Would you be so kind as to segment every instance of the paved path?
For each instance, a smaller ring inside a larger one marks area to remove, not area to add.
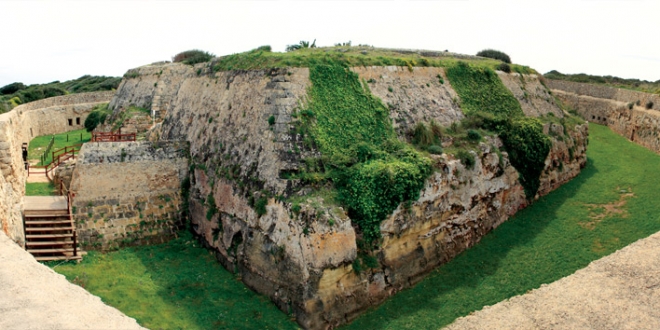
[[[517,296],[478,311],[466,317],[460,318],[445,329],[660,329],[660,232],[649,237],[638,241],[608,256],[593,262],[587,267],[571,275],[523,295]]]
[[[35,261],[33,257],[10,240],[5,234],[0,231],[0,329],[142,329],[135,320],[126,316],[116,309],[106,305],[97,297],[89,293],[80,287],[70,283],[61,275]]]
[[[54,210],[67,210],[67,201],[65,196],[24,196],[24,210],[29,211]]]

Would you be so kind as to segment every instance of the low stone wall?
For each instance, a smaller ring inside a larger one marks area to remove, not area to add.
[[[22,245],[24,241],[22,219],[22,200],[25,193],[25,181],[27,176],[22,157],[21,147],[23,143],[29,143],[31,139],[37,136],[58,133],[83,128],[84,120],[91,109],[98,104],[110,101],[113,92],[95,92],[60,96],[46,99],[21,105],[6,113],[0,114],[0,228],[14,241]]]
[[[608,126],[615,132],[638,144],[643,146],[657,153],[660,153],[660,111],[647,110],[638,108],[632,109],[622,108],[612,113],[608,119]]]
[[[85,249],[111,249],[123,246],[167,241],[183,226],[180,214],[182,205],[181,196],[182,183],[188,172],[187,154],[188,148],[186,142],[172,142],[162,141],[156,143],[144,142],[87,143],[82,148],[73,173],[71,191],[74,195],[73,202],[73,214],[81,245]]]

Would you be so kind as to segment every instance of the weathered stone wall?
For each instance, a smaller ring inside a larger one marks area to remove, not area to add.
[[[393,124],[400,138],[410,134],[409,130],[419,122],[427,122],[433,120],[442,125],[448,125],[454,122],[461,120],[464,116],[458,104],[459,99],[457,94],[451,87],[443,68],[427,67],[414,67],[412,71],[405,67],[388,66],[390,67],[357,67],[351,69],[358,74],[362,80],[367,82],[372,94],[381,99],[390,110],[390,116],[393,120]]]
[[[318,281],[316,294],[305,300],[306,312],[312,316],[311,324],[338,324],[350,321],[360,313],[399,291],[416,283],[437,266],[450,260],[461,252],[477,243],[483,236],[528,204],[524,191],[518,180],[518,172],[509,164],[506,152],[501,162],[494,148],[502,146],[498,138],[481,143],[474,169],[467,169],[460,161],[444,155],[434,157],[436,173],[428,180],[418,199],[408,209],[402,205],[387,219],[380,224],[384,239],[381,247],[372,254],[378,258],[379,266],[357,275],[349,263],[336,268],[326,267]],[[541,187],[537,197],[544,195],[577,175],[586,164],[587,125],[581,125],[560,139],[552,137],[553,147],[546,160],[546,167],[541,177]]]
[[[595,98],[613,100],[626,104],[631,102],[636,103],[639,101],[639,106],[645,107],[648,101],[654,102],[652,109],[656,110],[660,110],[660,95],[652,94],[630,90],[598,85],[559,80],[546,79],[547,86],[552,90],[559,90],[578,95],[589,96]]]
[[[622,136],[655,152],[660,154],[660,119],[660,95],[652,94],[595,85],[553,80],[548,80],[548,86],[553,88],[552,92],[566,105],[574,109],[586,120],[607,126]],[[649,100],[654,106],[650,109],[646,109],[646,104]]]
[[[625,108],[621,108],[611,114],[608,118],[608,126],[615,132],[638,144],[643,146],[657,153],[660,153],[660,111],[656,111],[637,108],[631,109]]]
[[[22,213],[22,199],[25,193],[25,182],[27,174],[24,168],[21,150],[22,143],[27,143],[36,136],[59,133],[82,128],[86,117],[90,110],[98,104],[108,102],[113,92],[95,92],[93,93],[74,94],[55,97],[37,101],[18,106],[11,111],[0,115],[0,228],[13,240],[22,245],[24,240],[23,236]]]
[[[513,94],[518,100],[525,115],[532,117],[538,117],[550,113],[559,118],[564,117],[562,110],[555,104],[555,101],[550,92],[541,82],[537,75],[523,75],[516,73],[508,73],[497,71],[498,76],[503,83]]]
[[[73,173],[71,188],[73,195],[73,214],[81,246],[86,249],[109,249],[127,245],[133,245],[164,241],[172,237],[183,226],[180,215],[181,207],[181,188],[188,171],[187,156],[187,142],[138,142],[87,143],[82,148]]]
[[[319,155],[303,144],[292,123],[292,115],[305,101],[306,91],[310,84],[308,68],[296,68],[212,73],[207,63],[193,67],[167,63],[162,69],[152,65],[129,71],[112,104],[148,105],[147,97],[166,80],[160,93],[171,95],[166,117],[150,134],[150,139],[184,140],[190,142],[191,166],[190,211],[192,228],[226,268],[237,271],[245,283],[256,291],[269,296],[282,310],[294,313],[300,324],[307,328],[320,328],[342,324],[401,289],[414,284],[432,269],[467,248],[527,203],[516,171],[509,164],[505,152],[501,161],[494,148],[501,144],[496,138],[482,144],[474,170],[468,170],[457,160],[445,155],[436,157],[436,174],[428,181],[421,198],[408,209],[400,208],[380,226],[385,238],[380,250],[373,253],[380,267],[356,274],[351,266],[358,257],[357,235],[345,210],[316,195],[309,196],[298,180],[286,180],[287,174],[296,173],[304,166],[304,158]],[[416,123],[433,119],[446,125],[463,118],[456,95],[441,68],[386,68],[352,68],[389,108],[398,133],[403,138]],[[584,124],[567,136],[553,137],[553,148],[546,162],[546,171],[542,174],[539,195],[545,194],[576,175],[587,160],[585,155],[587,128]],[[536,77],[521,78],[511,75],[507,87],[530,99],[526,112],[536,116],[551,112],[561,117],[562,113]],[[559,134],[559,128],[547,124],[546,131]],[[300,200],[295,204],[282,202],[282,197]],[[266,204],[261,212],[258,203]]]

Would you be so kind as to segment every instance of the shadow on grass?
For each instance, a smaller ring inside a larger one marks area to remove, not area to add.
[[[164,328],[229,329],[297,329],[296,324],[292,321],[265,297],[251,291],[234,275],[224,269],[206,249],[198,246],[190,233],[182,232],[182,236],[167,244],[139,248],[135,253],[148,271],[152,280],[159,286],[157,294],[167,305],[176,306],[176,315],[170,317],[173,323],[166,324]],[[185,320],[185,322],[174,323]]]
[[[567,275],[584,266],[592,260],[577,261],[573,267],[558,266],[566,256],[544,248],[544,244],[559,243],[536,239],[549,225],[564,216],[556,213],[565,203],[574,197],[585,183],[598,173],[597,161],[589,158],[586,166],[576,178],[540,199],[485,236],[478,244],[464,252],[451,261],[435,270],[425,279],[414,287],[401,292],[380,306],[370,311],[344,328],[351,329],[420,328],[439,328],[448,324],[458,317],[513,296],[520,294]],[[548,269],[558,267],[565,270],[559,273]],[[502,266],[503,259],[507,259],[506,263]]]

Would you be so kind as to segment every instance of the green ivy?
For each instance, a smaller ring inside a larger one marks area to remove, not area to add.
[[[529,200],[534,197],[540,185],[540,176],[545,166],[545,161],[551,146],[550,138],[543,134],[543,125],[539,119],[525,117],[520,104],[509,90],[503,84],[495,72],[489,68],[473,66],[460,61],[458,64],[447,69],[447,75],[452,85],[461,98],[461,108],[467,117],[466,121],[473,126],[497,132],[502,139],[512,165],[516,168],[520,175],[520,182],[524,188],[526,196]],[[460,159],[469,166],[470,161],[466,156]],[[474,139],[478,136],[473,133]]]
[[[461,102],[461,107],[465,115],[482,111],[498,116],[524,116],[522,109],[517,100],[501,81],[496,73],[491,68],[472,66],[462,61],[457,64],[448,68],[446,72],[447,76],[450,81],[452,86],[460,96]]]
[[[527,198],[531,199],[535,196],[540,184],[540,176],[545,166],[545,160],[551,148],[551,142],[548,136],[543,134],[543,125],[539,119],[528,117],[519,117],[508,122],[507,129],[501,132],[501,136],[510,159],[512,165],[516,168],[520,175],[520,181],[524,188]]]
[[[366,83],[361,82],[357,75],[340,62],[329,60],[313,62],[310,66],[310,78],[312,85],[308,92],[309,102],[306,109],[301,111],[302,131],[308,133],[323,155],[325,176],[333,182],[338,192],[338,200],[347,207],[351,219],[360,227],[364,240],[372,246],[380,237],[380,222],[393,212],[401,202],[417,199],[425,181],[432,172],[431,161],[397,139],[390,120],[388,110],[382,102],[371,94]]]

